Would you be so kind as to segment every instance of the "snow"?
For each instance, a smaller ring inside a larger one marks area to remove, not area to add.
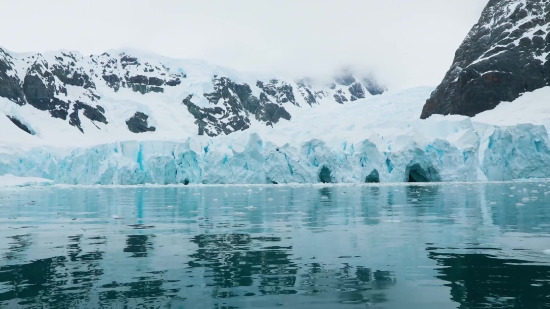
[[[64,184],[167,184],[198,183],[215,184],[318,183],[320,170],[325,166],[330,170],[332,181],[338,183],[362,183],[374,169],[379,173],[381,182],[406,182],[410,170],[419,167],[435,181],[493,181],[550,177],[550,143],[546,127],[550,114],[543,102],[550,94],[550,87],[526,94],[514,102],[503,103],[494,110],[483,113],[473,118],[458,116],[433,116],[426,120],[419,120],[418,113],[432,89],[427,87],[391,93],[343,104],[322,104],[311,107],[289,107],[293,116],[292,121],[283,121],[272,128],[255,122],[250,130],[212,138],[171,130],[169,112],[157,124],[160,129],[150,134],[139,135],[140,139],[127,139],[120,132],[112,131],[112,136],[94,135],[95,142],[80,146],[67,146],[62,139],[57,144],[51,139],[29,135],[11,125],[6,117],[0,117],[0,127],[10,133],[0,148],[0,173],[47,179]],[[167,105],[149,105],[150,111],[159,112]],[[55,131],[46,132],[42,126],[35,131],[55,135]],[[130,100],[125,108],[130,108]]]
[[[431,181],[493,181],[550,177],[550,143],[548,134],[550,126],[549,87],[525,94],[513,102],[503,102],[494,109],[472,117],[435,115],[425,120],[418,119],[423,106],[434,87],[424,87],[386,93],[340,104],[328,99],[321,99],[312,106],[305,102],[296,83],[291,84],[298,104],[285,103],[285,107],[292,116],[291,121],[283,120],[271,127],[252,119],[250,129],[216,137],[198,136],[195,120],[181,101],[191,93],[197,105],[206,104],[203,93],[211,91],[213,75],[220,74],[237,82],[246,82],[257,93],[255,82],[260,77],[213,66],[197,60],[177,60],[131,51],[115,51],[110,54],[127,53],[138,57],[142,65],[167,69],[162,74],[188,74],[179,86],[165,88],[165,92],[141,94],[122,87],[116,93],[98,78],[93,79],[109,124],[95,123],[84,117],[80,117],[84,134],[67,123],[29,105],[20,106],[0,97],[0,176],[0,185],[49,184],[116,185],[151,184],[250,184],[283,183],[319,183],[322,168],[329,168],[331,181],[337,183],[364,183],[367,176],[376,170],[382,183],[407,181],[410,173],[421,172]],[[136,134],[130,132],[125,123],[137,110],[149,114],[149,125],[156,127],[156,131]],[[109,56],[96,56],[87,58],[75,54],[81,69],[88,71],[93,67],[92,62],[108,61]],[[87,99],[82,89],[68,86],[67,95],[72,99]],[[16,127],[5,115],[16,117],[35,134],[30,135]],[[55,54],[45,53],[42,57],[50,63],[55,62]],[[16,72],[27,71],[21,63]]]
[[[550,87],[548,86],[532,92],[525,93],[513,102],[501,102],[495,109],[481,113],[472,118],[475,122],[484,123],[501,126],[507,126],[528,123],[549,126],[550,122],[550,105],[548,104],[550,96]]]
[[[11,187],[21,187],[32,186],[45,185],[49,185],[53,184],[53,181],[48,179],[33,177],[19,177],[8,174],[0,176],[0,188]]]

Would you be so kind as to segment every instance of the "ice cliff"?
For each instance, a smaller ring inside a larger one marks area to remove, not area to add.
[[[296,113],[296,122],[286,122],[274,128],[256,126],[246,131],[218,137],[190,136],[181,139],[135,140],[111,142],[76,147],[33,144],[5,143],[0,146],[0,174],[51,179],[56,183],[71,184],[226,184],[317,183],[321,182],[340,183],[449,181],[493,181],[550,177],[550,143],[545,115],[525,110],[525,101],[541,102],[529,105],[535,110],[543,104],[550,87],[546,87],[473,118],[462,116],[433,116],[426,120],[419,120],[409,111],[418,109],[430,94],[431,88],[419,88],[356,101],[345,105],[325,105]],[[516,109],[522,111],[522,115],[535,117],[523,125],[523,119],[510,118]],[[14,129],[13,134],[26,134]]]

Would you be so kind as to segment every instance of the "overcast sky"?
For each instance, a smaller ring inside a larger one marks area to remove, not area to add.
[[[372,71],[392,89],[425,85],[437,85],[451,64],[455,51],[477,19],[488,0],[209,0],[93,0],[88,1],[70,0],[1,0],[0,19],[0,46],[15,52],[42,51],[63,49],[74,50],[87,54],[128,47],[142,49],[177,58],[198,58],[240,70],[270,72],[277,74],[322,76],[332,72],[337,68],[348,65],[363,71]]]

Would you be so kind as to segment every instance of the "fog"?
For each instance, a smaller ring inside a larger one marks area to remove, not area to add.
[[[85,54],[100,53],[110,49],[133,48],[149,51],[176,58],[198,58],[239,70],[271,73],[275,75],[325,77],[345,66],[360,72],[372,72],[392,90],[424,85],[437,86],[451,64],[456,50],[470,29],[477,21],[488,0],[258,0],[200,0],[195,1],[143,0],[96,0],[92,1],[54,0],[45,1],[3,0],[0,12],[0,45],[8,50],[18,52],[57,50],[62,49],[79,51]]]

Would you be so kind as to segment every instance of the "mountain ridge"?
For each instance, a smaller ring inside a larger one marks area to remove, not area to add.
[[[197,59],[184,60],[133,50],[117,50],[97,55],[85,56],[79,52],[59,51],[40,53],[11,53],[0,47],[0,95],[19,106],[30,105],[38,110],[48,113],[53,118],[65,121],[83,133],[87,133],[82,126],[83,121],[90,121],[99,130],[104,126],[110,126],[110,121],[126,122],[128,130],[134,133],[143,133],[151,131],[147,121],[163,121],[150,114],[142,105],[148,105],[149,109],[159,100],[176,103],[194,118],[197,134],[215,136],[248,129],[253,120],[272,127],[282,119],[290,121],[292,116],[288,111],[288,105],[303,107],[323,102],[342,103],[384,93],[387,89],[371,78],[355,76],[347,70],[335,77],[331,84],[320,87],[313,84],[311,79],[292,80],[277,78],[266,79],[260,74],[238,72],[234,70],[213,65]],[[106,106],[110,100],[140,101],[120,119],[114,119]],[[22,124],[26,121],[13,113],[8,115],[5,110],[6,115]],[[142,98],[137,99],[122,89],[141,94]],[[138,112],[148,117],[132,118]]]

